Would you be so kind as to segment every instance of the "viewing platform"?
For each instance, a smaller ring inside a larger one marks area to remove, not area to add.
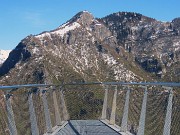
[[[33,84],[9,86],[0,86],[0,92],[4,94],[0,99],[1,100],[0,109],[0,134],[5,135],[81,135],[180,135],[180,83],[145,82],[140,83],[136,82],[87,82],[85,83],[74,83],[58,85],[50,84]]]

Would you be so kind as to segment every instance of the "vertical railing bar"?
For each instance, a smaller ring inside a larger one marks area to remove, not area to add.
[[[10,135],[17,135],[17,129],[14,117],[14,113],[12,107],[11,100],[12,94],[6,93],[5,98],[6,104],[6,108],[8,120],[8,125],[10,133]]]
[[[107,116],[106,111],[107,113],[107,102],[108,98],[107,100],[108,96],[108,85],[103,85],[103,88],[105,88],[105,92],[103,106],[101,119],[104,120],[105,120]]]
[[[125,132],[127,131],[128,120],[128,116],[129,104],[130,90],[129,85],[126,93],[125,103],[123,112],[123,116],[121,126],[121,130]]]
[[[144,93],[143,101],[141,111],[139,125],[137,135],[144,135],[145,125],[146,112],[147,98],[148,93],[147,90],[147,86],[142,86],[140,87],[145,88]]]
[[[114,125],[115,123],[116,109],[117,93],[117,85],[115,85],[114,95],[113,98],[112,109],[110,119],[110,124]]]
[[[60,103],[63,115],[64,120],[63,118],[63,120],[65,121],[69,120],[69,116],[65,102],[64,98],[63,89],[64,88],[60,87],[60,92],[59,90],[60,94],[60,100],[61,102]]]
[[[33,95],[32,91],[31,90],[28,94],[28,98],[29,108],[30,117],[31,127],[31,131],[32,135],[39,135],[39,129],[38,129],[36,116],[34,106],[32,97]]]
[[[166,114],[164,127],[163,131],[163,135],[170,135],[171,123],[172,118],[171,120],[172,114],[172,108],[173,94],[173,89],[170,87],[163,87],[169,91],[169,97],[168,101],[167,110]]]
[[[46,90],[41,90],[42,94],[42,98],[44,109],[45,119],[47,131],[47,133],[52,133],[52,126],[51,121],[50,114],[47,101],[46,94]]]
[[[55,88],[53,88],[53,100],[55,112],[56,124],[58,126],[62,125],[62,121],[60,115],[59,108],[58,104],[57,99]]]

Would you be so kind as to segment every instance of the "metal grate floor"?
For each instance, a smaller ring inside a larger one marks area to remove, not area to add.
[[[55,135],[120,135],[120,133],[119,133],[113,129],[102,122],[98,120],[70,120],[65,126],[58,131]]]

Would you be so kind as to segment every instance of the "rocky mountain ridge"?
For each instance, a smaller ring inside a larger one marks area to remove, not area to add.
[[[175,19],[170,22],[161,22],[151,18],[136,13],[118,12],[120,13],[115,13],[105,17],[101,19],[116,37],[118,44],[124,48],[128,52],[134,56],[134,60],[139,64],[140,64],[143,69],[148,72],[153,73],[162,78],[167,78],[175,76],[177,82],[179,77],[180,48],[180,34],[179,27],[180,18]]]
[[[0,68],[0,80],[2,84],[44,83],[52,83],[81,81],[148,81],[153,80],[152,74],[147,73],[149,72],[155,74],[161,78],[167,75],[167,64],[170,68],[176,64],[179,65],[179,33],[177,20],[171,23],[163,23],[147,17],[134,13],[123,12],[113,14],[100,19],[94,18],[92,14],[87,11],[80,12],[67,22],[56,29],[48,32],[44,32],[38,35],[31,35],[22,40],[10,54],[8,58]],[[169,40],[174,44],[168,44],[164,39],[168,38],[171,37]],[[7,79],[12,78],[16,75],[16,79]],[[176,69],[171,72],[174,73]],[[162,43],[157,46],[158,43]]]

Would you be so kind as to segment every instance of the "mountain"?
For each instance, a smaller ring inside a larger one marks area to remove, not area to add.
[[[124,12],[115,13],[102,18],[95,18],[92,14],[87,11],[81,11],[64,24],[55,29],[55,30],[43,32],[37,35],[30,35],[23,39],[9,55],[7,59],[0,68],[0,83],[8,85],[13,84],[36,83],[84,82],[85,81],[149,81],[168,78],[170,72],[174,80],[177,81],[179,73],[179,53],[180,49],[179,32],[179,18],[175,19],[171,22],[161,22],[151,18],[136,13]]]
[[[100,19],[110,30],[115,36],[117,40],[118,45],[122,46],[127,52],[133,55],[133,59],[146,71],[154,74],[159,77],[169,81],[175,81],[179,82],[180,68],[180,32],[180,28],[179,21],[180,23],[180,18],[175,19],[170,22],[164,22],[158,21],[152,18],[147,17],[137,13],[123,12],[118,12],[120,13],[115,13],[107,16],[101,19]]]
[[[0,65],[7,59],[9,54],[11,50],[0,50]]]

